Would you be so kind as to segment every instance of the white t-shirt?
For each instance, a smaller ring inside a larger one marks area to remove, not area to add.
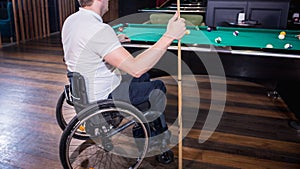
[[[111,92],[120,84],[121,78],[119,71],[103,61],[104,57],[115,49],[122,46],[121,45],[115,33],[111,27],[103,22],[102,17],[92,11],[80,8],[78,12],[74,13],[65,20],[62,30],[62,39],[65,62],[69,71],[73,72],[77,72],[83,75],[85,79],[88,94],[88,98],[90,102],[102,99],[106,99]]]

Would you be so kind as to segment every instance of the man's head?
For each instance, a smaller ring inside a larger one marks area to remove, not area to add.
[[[81,6],[81,7],[90,6],[91,6],[94,0],[78,0],[78,1]]]
[[[101,16],[102,16],[109,10],[108,6],[109,0],[78,0],[78,1],[81,6],[81,7],[85,8],[90,9],[96,12]]]

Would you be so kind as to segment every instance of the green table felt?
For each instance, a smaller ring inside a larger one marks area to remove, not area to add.
[[[207,31],[207,26],[198,27],[188,26],[187,29],[190,30],[190,34],[185,35],[181,40],[182,45],[206,45],[238,47],[256,48],[260,49],[265,48],[267,44],[271,44],[274,49],[297,50],[300,50],[300,40],[295,36],[300,34],[300,31],[296,30],[286,30],[272,29],[250,28],[228,27],[217,27],[211,31]],[[155,43],[165,33],[166,29],[166,25],[146,24],[128,24],[124,25],[120,24],[113,27],[117,33],[121,33],[125,34],[133,41],[137,41]],[[278,36],[282,30],[286,32],[285,39],[279,39]],[[222,41],[219,43],[215,42],[215,38],[221,37]],[[292,48],[286,49],[284,47],[287,43],[292,45]],[[237,31],[239,32],[238,36],[234,36],[232,32]],[[124,28],[122,32],[118,31],[119,26]],[[176,43],[176,41],[173,42]]]

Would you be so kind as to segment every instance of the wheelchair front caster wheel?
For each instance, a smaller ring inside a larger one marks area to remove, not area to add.
[[[172,151],[170,150],[167,151],[161,154],[156,156],[157,161],[164,164],[168,164],[172,162],[174,159],[174,155]]]

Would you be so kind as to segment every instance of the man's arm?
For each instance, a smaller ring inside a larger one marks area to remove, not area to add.
[[[180,39],[184,36],[186,29],[184,19],[180,18],[178,20],[178,14],[176,13],[169,21],[166,33],[151,47],[142,53],[135,57],[132,56],[125,48],[121,47],[117,48],[108,54],[104,57],[105,61],[114,66],[126,72],[134,77],[139,77],[143,74],[149,70],[158,62],[172,42],[176,39]]]

